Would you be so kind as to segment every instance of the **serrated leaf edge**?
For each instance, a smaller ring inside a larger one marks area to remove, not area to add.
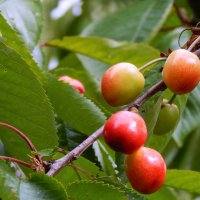
[[[107,184],[109,183],[104,183],[103,181],[99,181],[93,180],[95,181],[87,180],[79,180],[81,181],[76,181],[72,182],[65,187],[69,187],[74,184],[101,184],[101,185],[109,188],[112,189],[116,190],[121,193],[125,194],[125,192],[121,190],[117,187],[116,187],[113,185]]]

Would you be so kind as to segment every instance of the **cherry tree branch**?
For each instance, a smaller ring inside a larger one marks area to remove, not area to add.
[[[59,172],[62,168],[66,166],[74,160],[78,158],[83,152],[99,138],[102,134],[104,126],[103,126],[98,129],[91,135],[85,140],[81,143],[75,148],[63,157],[57,160],[50,166],[50,170],[47,173],[47,175],[52,176]]]
[[[75,148],[63,157],[57,160],[53,163],[52,163],[48,172],[47,171],[47,175],[52,176],[59,172],[62,168],[68,165],[74,160],[78,158],[87,148],[91,145],[102,135],[103,131],[104,125],[98,129],[91,135],[85,140],[81,143]],[[166,89],[166,86],[163,81],[160,81],[150,88],[141,96],[132,103],[127,106],[124,110],[129,110],[133,107],[139,108],[145,101],[158,92],[163,90]]]
[[[148,99],[159,91],[161,91],[165,89],[166,89],[166,85],[165,84],[162,80],[160,81],[147,90],[143,95],[138,98],[133,102],[127,106],[124,110],[129,110],[133,107],[134,107],[138,108],[144,104],[144,102],[148,100]]]

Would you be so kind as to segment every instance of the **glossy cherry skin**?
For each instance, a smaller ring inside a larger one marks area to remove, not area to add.
[[[199,83],[200,79],[200,61],[198,57],[194,54],[188,51],[183,49],[179,49],[172,52],[167,59],[163,69],[163,80],[169,89],[176,94],[183,94],[191,92],[196,86]]]
[[[132,153],[142,146],[143,146],[146,140],[147,136],[147,130],[146,125],[142,117],[138,114],[133,112],[125,111],[119,111],[111,116],[106,123],[104,127],[103,134],[105,142],[115,151],[120,152],[126,154],[130,154]]]
[[[119,106],[127,104],[134,100],[142,91],[144,87],[144,79],[143,74],[139,71],[137,67],[136,68],[133,64],[127,63],[118,63],[109,68],[104,74],[102,78],[101,84],[102,94],[104,98],[110,105],[115,106]]]
[[[66,75],[65,76],[61,76],[58,80],[64,82],[64,83],[68,83],[70,85],[75,89],[82,94],[86,93],[85,92],[85,89],[82,83],[78,80],[70,77]]]
[[[165,134],[169,132],[170,130],[174,129],[177,124],[177,123],[179,119],[179,110],[177,106],[175,104],[163,103],[161,106],[161,108],[158,117],[153,133],[159,135]]]
[[[163,184],[166,176],[166,166],[165,162],[160,153],[153,149],[145,147],[142,147],[132,154],[127,156],[125,159],[125,171],[130,183],[131,183],[132,187],[137,191],[144,194],[148,194],[156,192]]]

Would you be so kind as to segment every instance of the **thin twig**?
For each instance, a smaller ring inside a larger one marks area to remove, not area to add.
[[[74,160],[78,158],[87,148],[91,145],[102,135],[104,126],[103,126],[98,129],[91,135],[85,140],[70,152],[63,157],[57,160],[50,166],[50,170],[47,173],[47,175],[52,176],[59,172],[62,168],[66,166]],[[127,106],[124,110],[128,110],[132,108],[133,107],[139,107],[148,99],[156,93],[165,89],[166,87],[166,86],[163,81],[159,81],[159,82],[146,91],[142,96],[137,99],[132,103]]]
[[[31,164],[28,163],[21,160],[18,160],[18,159],[6,156],[0,156],[0,159],[5,160],[6,160],[20,164],[31,169],[32,169]]]
[[[35,147],[28,137],[23,133],[19,130],[13,126],[9,124],[2,122],[0,122],[0,126],[2,126],[6,128],[11,129],[13,131],[23,139],[28,145],[32,151],[37,152],[36,148]],[[37,155],[35,156],[40,162],[41,164],[42,162],[41,158]]]
[[[183,10],[184,9],[179,8],[175,3],[174,6],[174,7],[178,16],[182,22],[184,24],[182,25],[189,26],[190,26],[191,22],[190,17],[189,19],[187,15],[185,15],[185,14]]]

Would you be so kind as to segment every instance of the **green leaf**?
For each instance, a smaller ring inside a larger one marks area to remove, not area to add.
[[[200,106],[199,108],[200,102],[199,96],[200,94],[200,85],[198,85],[197,88],[190,93],[186,106],[180,121],[177,128],[176,129],[173,137],[179,146],[182,146],[186,137],[195,129],[200,127]]]
[[[100,82],[102,77],[105,72],[111,65],[112,64],[107,64],[103,62],[101,62],[92,58],[79,54],[78,53],[78,57],[83,64],[84,67],[91,75],[93,77],[96,79],[98,84],[100,85]],[[99,67],[94,67],[94,66],[98,66]]]
[[[166,18],[170,11],[173,1],[171,0],[153,0],[155,1],[147,0],[135,0],[133,3],[115,12],[108,15],[96,22],[92,24],[83,31],[83,36],[89,35],[106,37],[118,40],[139,41],[148,41],[154,37],[161,27]]]
[[[51,46],[62,48],[71,51],[82,54],[108,64],[114,64],[120,62],[130,62],[135,63],[138,67],[155,58],[159,57],[159,52],[155,49],[145,44],[141,44],[129,42],[121,42],[109,39],[97,37],[86,37],[72,36],[70,37],[65,37],[61,40],[57,39],[46,43],[46,45]]]
[[[109,13],[120,9],[127,6],[127,5],[132,4],[132,0],[125,0],[127,1],[121,0],[117,0],[119,1],[113,0],[106,1],[104,0],[98,0],[94,2],[93,0],[87,0],[83,5],[83,13],[84,17],[86,18],[86,17],[90,19],[90,21],[96,21],[105,16]],[[82,19],[83,17],[83,16],[81,17]]]
[[[62,40],[54,40],[46,44],[69,50],[83,55],[78,55],[78,57],[87,71],[99,82],[103,74],[108,67],[119,62],[127,62],[134,63],[138,68],[151,60],[159,57],[159,52],[155,49],[145,44],[141,44],[129,42],[121,42],[104,38],[94,37],[82,37],[75,36],[71,37],[66,37]]]
[[[109,149],[110,152],[108,152],[108,151],[104,145],[103,142],[102,142],[98,140],[94,144],[93,142],[93,147],[96,155],[98,159],[98,161],[99,161],[104,172],[108,175],[116,177],[115,176],[116,172],[115,171],[116,163],[115,165],[113,158],[112,160],[112,155],[110,154],[114,153]]]
[[[52,76],[48,76],[47,88],[47,92],[50,99],[54,107],[55,111],[61,119],[62,119],[72,128],[82,133],[89,135],[95,131],[97,129],[104,124],[105,120],[105,117],[98,107],[94,104],[88,99],[87,99],[81,94],[72,88],[69,84],[65,84],[59,81]]]
[[[165,21],[165,22],[162,27],[162,31],[159,32],[171,32],[167,30],[173,30],[173,28],[175,29],[176,27],[180,27],[182,24],[181,20],[179,16],[178,17],[176,9],[173,5],[173,7],[171,7],[171,10],[166,20]],[[178,6],[177,4],[177,0],[176,1],[176,6]]]
[[[127,179],[124,168],[124,162],[125,156],[124,154],[119,152],[115,152],[115,161],[116,165],[117,175],[120,179],[122,182],[126,183],[127,181]]]
[[[28,200],[26,199],[33,200],[47,200],[45,199],[52,200],[58,199],[61,200],[68,200],[67,196],[66,191],[64,188],[55,178],[47,176],[43,174],[32,174],[30,179],[19,179],[15,177],[15,172],[11,168],[6,165],[4,161],[0,161],[0,195],[1,199],[6,200]]]
[[[15,176],[14,170],[13,170],[9,167],[8,166],[4,161],[0,161],[0,195],[1,199],[6,200],[17,200],[19,199],[18,192],[19,181]]]
[[[118,188],[125,193],[125,195],[129,198],[127,199],[134,200],[146,200],[148,199],[144,196],[143,196],[135,191],[131,188],[127,187],[127,185],[125,185],[118,181],[114,180],[110,177],[101,177],[97,178],[97,181],[100,181],[105,183],[106,184],[113,185],[113,186]]]
[[[200,194],[200,186],[199,188],[200,182],[200,173],[198,172],[187,170],[168,170],[167,173],[167,175],[165,183],[166,186],[169,186],[177,189],[184,190],[198,194]]]
[[[72,165],[68,166],[67,166],[61,171],[57,174],[56,174],[55,178],[65,185],[68,185],[74,182],[74,181],[85,180],[95,179],[97,177],[101,176],[105,176],[105,172],[99,170],[101,169],[95,165],[95,164],[88,160],[83,157],[79,157],[77,160],[73,161]]]
[[[31,71],[30,66],[25,63],[17,53],[0,42],[0,103],[1,101],[0,110],[0,121],[10,124],[14,126],[23,132],[33,143],[38,149],[51,148],[57,145],[57,141],[58,139],[56,133],[54,117],[51,106],[43,88],[34,73]],[[27,160],[27,154],[30,154],[30,150],[22,139],[14,133],[7,129],[1,127],[0,132],[0,136],[5,146],[6,151],[12,156]]]
[[[67,191],[70,197],[75,200],[94,200],[94,196],[95,198],[95,200],[108,200],[112,199],[119,200],[127,200],[127,199],[123,192],[122,192],[117,188],[113,186],[109,186],[108,184],[104,184],[99,182],[91,181],[79,181],[81,182],[76,182],[72,184],[67,187]]]
[[[156,192],[150,195],[145,196],[149,199],[147,200],[179,200],[177,199],[183,200],[180,198],[178,198],[178,196],[172,188],[163,187]]]
[[[42,12],[42,8],[41,1],[39,0],[32,1],[20,0],[0,0],[0,10],[2,14],[6,19],[9,24],[19,32],[23,39],[27,47],[31,50],[34,48],[38,41],[39,40],[42,27],[42,19],[43,21]]]
[[[0,42],[1,40],[4,44],[13,49],[19,54],[20,54],[22,59],[30,66],[33,71],[38,77],[41,82],[45,79],[45,77],[43,73],[39,68],[35,62],[30,54],[30,53],[15,30],[14,30],[10,27],[0,13]]]
[[[37,155],[41,155],[45,157],[49,157],[53,155],[54,154],[56,149],[50,148],[46,149],[43,149],[37,152],[38,153],[33,152],[33,154]]]
[[[24,180],[20,182],[19,191],[20,200],[45,200],[53,200],[57,199],[62,200],[67,200],[67,194],[64,188],[55,178],[47,176],[43,174],[33,174],[29,180]]]
[[[172,147],[173,142],[172,144],[168,146],[168,151],[165,153],[168,157],[165,159],[169,160],[169,157],[171,162],[169,168],[182,169],[188,169],[196,171],[199,171],[200,169],[200,164],[199,166],[200,160],[199,153],[200,149],[199,142],[200,142],[200,138],[199,129],[196,129],[189,134],[185,140],[183,145],[180,149],[176,144],[173,146]]]

